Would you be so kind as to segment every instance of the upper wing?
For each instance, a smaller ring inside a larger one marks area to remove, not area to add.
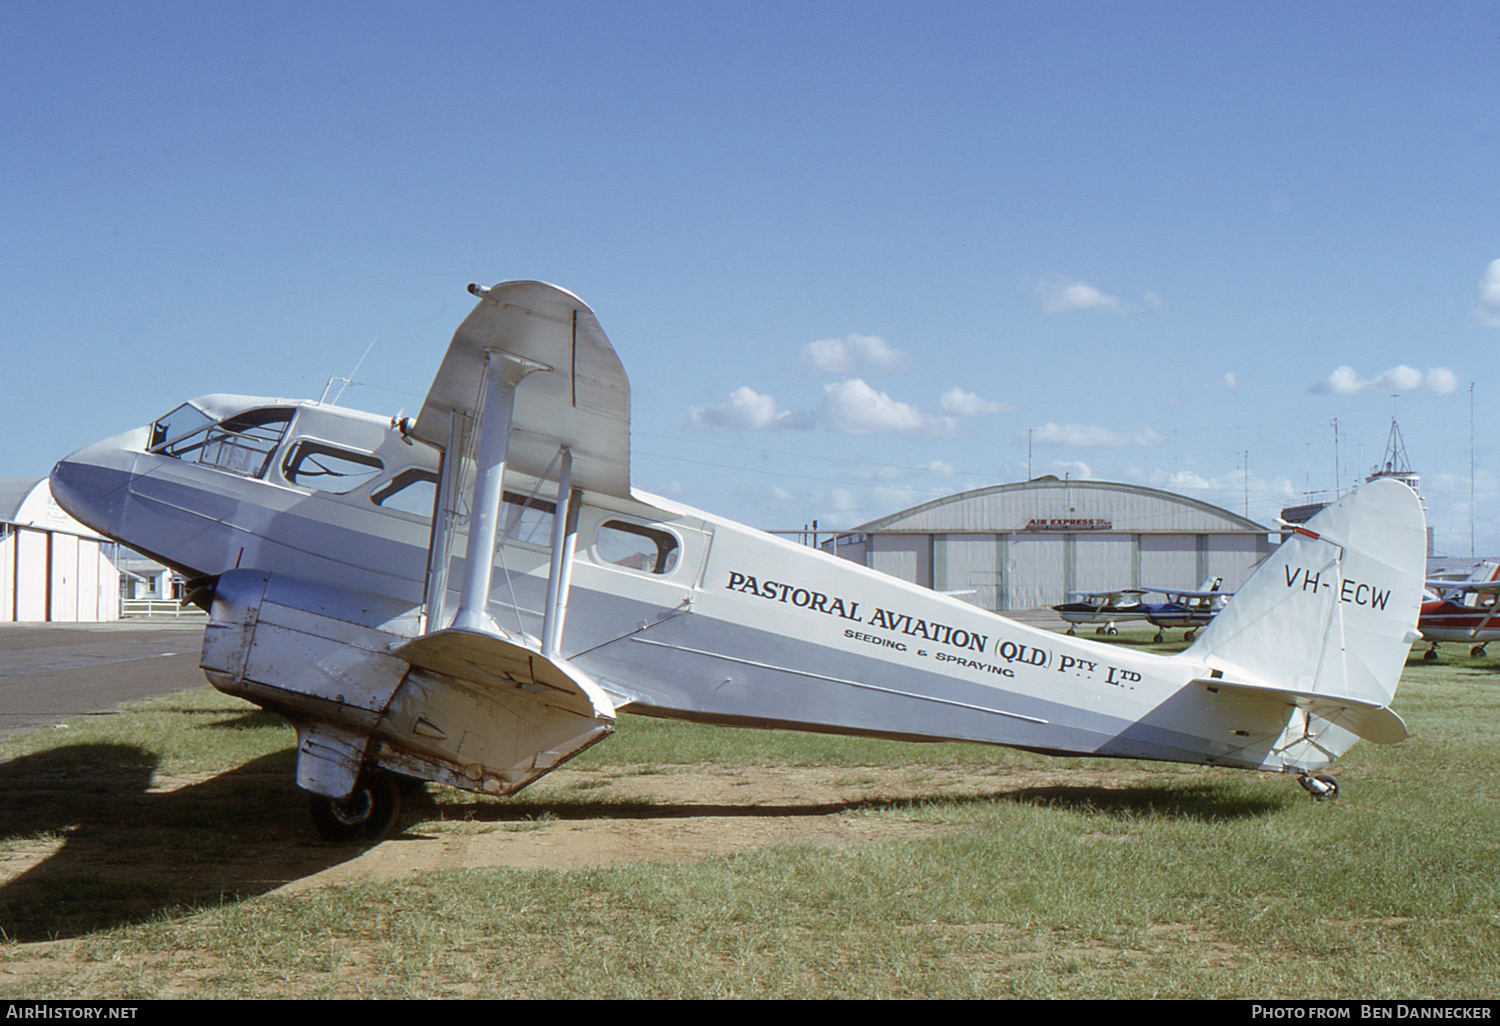
[[[508,353],[545,366],[546,370],[528,375],[516,390],[507,465],[530,476],[544,477],[561,444],[572,448],[574,486],[629,498],[629,384],[622,365],[590,308],[569,291],[539,281],[516,281],[485,288],[469,286],[480,302],[456,331],[410,434],[438,447],[447,449],[453,412],[464,432],[474,421],[483,386],[486,352]]]

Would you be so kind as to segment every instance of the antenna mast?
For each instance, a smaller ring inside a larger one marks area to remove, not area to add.
[[[321,403],[326,402],[328,397],[328,391],[336,380],[343,383],[338,392],[335,396],[332,403],[336,404],[345,388],[353,382],[353,378],[368,356],[379,336],[377,335],[372,340],[348,377],[330,377],[325,385],[325,389],[319,401]]]

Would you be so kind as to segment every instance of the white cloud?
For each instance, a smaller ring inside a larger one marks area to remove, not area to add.
[[[803,428],[811,426],[806,416],[787,411],[779,411],[775,400],[772,396],[759,393],[745,385],[733,391],[728,400],[713,407],[693,407],[689,414],[689,422],[696,427],[746,430],[768,430],[778,428]]]
[[[940,396],[939,409],[942,413],[960,416],[966,416],[1012,412],[1015,408],[1001,402],[982,399],[975,394],[956,386]]]
[[[1049,467],[1055,475],[1071,480],[1093,480],[1093,472],[1091,466],[1081,461],[1054,461]]]
[[[1500,327],[1500,258],[1491,262],[1479,283],[1479,289],[1473,305],[1473,316],[1482,324],[1494,327]]]
[[[1350,396],[1369,394],[1401,394],[1425,388],[1439,395],[1450,394],[1456,390],[1459,382],[1456,374],[1448,368],[1434,368],[1425,374],[1414,368],[1403,364],[1385,371],[1372,380],[1363,379],[1355,369],[1347,365],[1339,366],[1323,381],[1311,387],[1310,392]]]
[[[876,390],[860,379],[856,378],[826,385],[821,411],[823,420],[837,429],[856,434],[890,431],[902,432],[922,430],[928,419],[918,408],[891,398],[887,393]]]
[[[1129,478],[1150,486],[1198,498],[1232,511],[1243,512],[1244,496],[1249,495],[1256,508],[1279,509],[1296,501],[1299,494],[1288,477],[1267,477],[1239,468],[1211,477],[1189,470],[1169,472],[1155,468],[1132,468]]]
[[[1460,383],[1458,376],[1448,368],[1435,368],[1427,373],[1427,386],[1435,393],[1441,395],[1451,394],[1458,390]]]
[[[760,431],[822,427],[850,434],[892,433],[918,433],[931,436],[951,436],[957,433],[960,417],[1012,411],[1008,404],[990,401],[956,387],[941,395],[936,413],[896,399],[859,378],[826,384],[817,410],[802,411],[782,410],[773,397],[746,386],[734,390],[726,401],[714,406],[690,408],[688,420],[691,426],[714,429]]]
[[[1104,448],[1147,447],[1161,444],[1164,440],[1162,435],[1150,428],[1142,428],[1123,433],[1097,425],[1083,425],[1075,424],[1061,425],[1050,423],[1032,430],[1031,441],[1035,444],[1079,448]],[[1016,439],[1023,443],[1027,436],[1023,435]]]
[[[879,336],[852,334],[843,339],[829,339],[812,342],[801,348],[801,359],[821,371],[844,374],[851,372],[863,364],[878,369],[892,369],[901,365],[905,355],[891,347]]]
[[[1054,276],[1043,280],[1035,286],[1034,291],[1041,300],[1044,312],[1051,314],[1086,309],[1122,310],[1124,306],[1119,298],[1105,293],[1091,284],[1062,276]]]
[[[1237,379],[1237,375],[1233,372],[1227,372],[1222,379],[1222,383],[1224,387],[1232,390],[1237,388],[1238,384]]]

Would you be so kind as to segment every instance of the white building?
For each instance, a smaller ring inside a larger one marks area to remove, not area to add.
[[[83,622],[111,621],[120,618],[120,574],[110,556],[115,545],[70,517],[53,500],[47,478],[0,478],[0,622],[30,621]]]
[[[1138,587],[1195,589],[1210,578],[1221,577],[1224,591],[1236,590],[1272,549],[1269,529],[1246,518],[1198,500],[1142,486],[1095,481],[1068,481],[1049,476],[1026,482],[982,488],[940,499],[868,523],[836,537],[837,554],[914,583],[950,593],[984,608],[998,611],[1040,608],[1066,602],[1068,593]]]

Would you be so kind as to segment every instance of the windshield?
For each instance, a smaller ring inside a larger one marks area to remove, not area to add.
[[[168,442],[174,442],[186,435],[198,431],[212,423],[212,418],[190,403],[184,403],[153,423],[151,439],[148,448],[154,450]]]
[[[292,417],[293,409],[276,407],[248,410],[215,424],[197,408],[184,404],[153,424],[151,452],[247,476],[258,477],[263,474]]]

